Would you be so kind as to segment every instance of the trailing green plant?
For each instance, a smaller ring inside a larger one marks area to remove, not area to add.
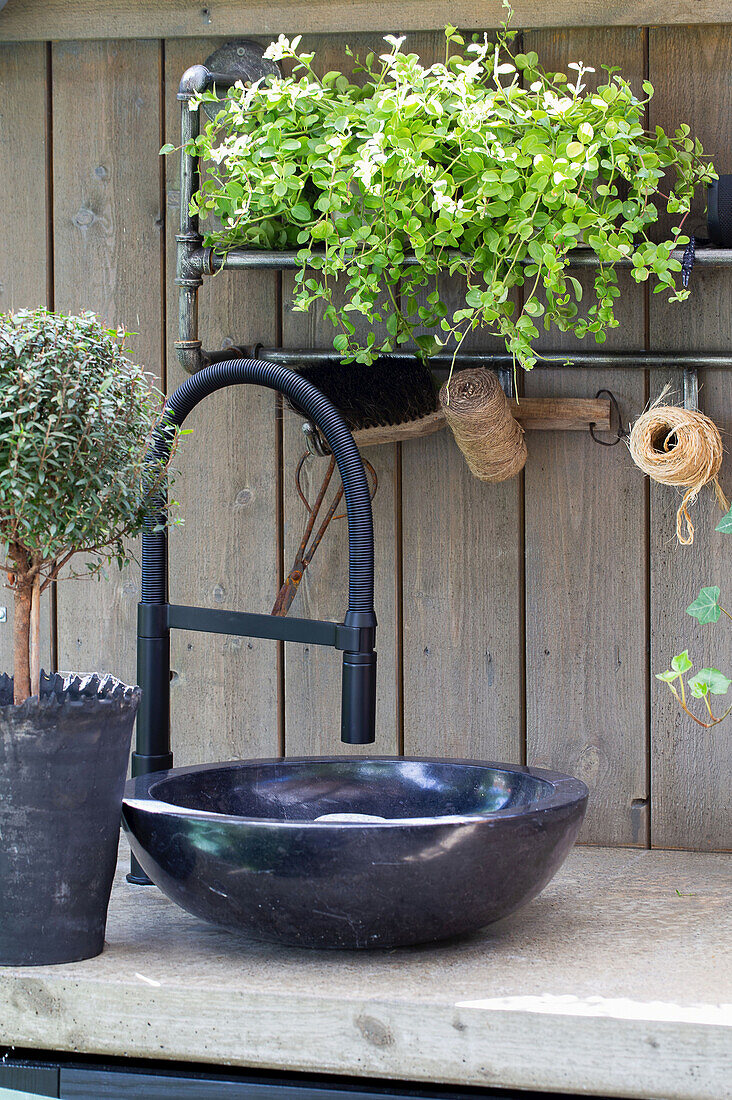
[[[711,696],[727,695],[732,681],[714,667],[703,668],[685,683],[684,677],[694,666],[686,650],[673,657],[670,669],[656,674],[656,678],[666,683],[686,714],[704,728],[710,728],[720,723],[732,712],[732,705],[716,717],[712,710]],[[721,591],[718,586],[702,587],[698,596],[686,609],[687,614],[697,619],[700,624],[717,623],[722,615],[732,621],[732,614],[720,604]],[[689,697],[703,700],[709,721],[700,719],[689,708]],[[732,533],[732,508],[717,524],[716,530],[723,533]]]
[[[413,340],[425,358],[444,345],[456,347],[479,326],[501,336],[515,361],[527,369],[535,365],[539,324],[603,341],[616,324],[617,263],[632,260],[632,275],[639,283],[650,278],[676,302],[689,294],[674,284],[681,265],[670,253],[689,239],[680,233],[696,185],[717,177],[685,124],[670,137],[660,128],[644,130],[644,114],[654,88],[645,80],[640,98],[615,68],[606,66],[607,81],[591,91],[584,78],[594,70],[578,62],[568,65],[571,76],[543,71],[536,52],[514,53],[507,23],[493,45],[486,37],[467,45],[454,27],[447,26],[445,60],[425,67],[415,53],[401,52],[405,39],[386,35],[387,53],[352,59],[350,72],[315,73],[314,54],[300,50],[300,38],[281,38],[264,52],[268,58],[292,63],[294,74],[230,88],[215,117],[185,149],[207,162],[191,211],[218,219],[206,232],[205,243],[222,255],[235,248],[298,249],[294,310],[305,311],[320,300],[337,332],[333,343],[346,361],[370,362],[379,354]],[[570,250],[582,241],[600,261],[594,279],[594,300],[583,316],[578,309],[583,287],[567,270]],[[440,292],[439,276],[458,274],[466,280],[464,303],[450,312]],[[659,218],[657,199],[681,219],[667,240],[653,244],[646,232]],[[359,339],[353,317],[360,313],[370,325],[384,321],[387,337]],[[190,110],[219,99],[214,90],[190,100]],[[523,286],[523,305],[516,307],[511,291]],[[343,305],[336,306],[336,285],[344,291]]]
[[[153,498],[166,472],[161,464],[144,460],[152,432],[160,420],[162,395],[151,386],[149,377],[125,355],[124,332],[105,329],[91,312],[75,318],[40,309],[0,314],[0,560],[15,601],[14,642],[15,703],[19,703],[38,691],[39,597],[59,576],[75,555],[85,554],[85,573],[98,574],[107,562],[116,561],[121,568],[132,556],[127,539],[137,536],[147,523]]]

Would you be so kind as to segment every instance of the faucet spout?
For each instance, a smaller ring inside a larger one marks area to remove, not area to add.
[[[348,608],[342,624],[292,619],[207,608],[186,608],[168,603],[168,557],[165,524],[166,502],[164,491],[156,501],[148,532],[143,535],[141,598],[138,637],[138,678],[144,693],[138,719],[137,749],[133,756],[133,775],[171,766],[169,718],[169,630],[176,627],[331,645],[343,650],[341,738],[347,744],[370,744],[375,740],[376,676],[373,524],[369,488],[361,457],[350,432],[338,411],[311,383],[293,371],[279,365],[251,359],[233,359],[213,364],[190,376],[166,401],[164,419],[154,438],[151,452],[157,460],[169,458],[173,437],[170,427],[180,428],[189,414],[204,398],[226,386],[249,383],[281,391],[316,424],[327,441],[338,466],[343,484],[347,511],[349,555]]]
[[[365,634],[364,647],[356,651],[345,651],[343,655],[341,721],[341,740],[347,744],[359,745],[373,743],[375,739],[376,689],[376,652],[373,645],[376,621],[374,613],[353,612],[348,610],[343,625],[357,627]]]

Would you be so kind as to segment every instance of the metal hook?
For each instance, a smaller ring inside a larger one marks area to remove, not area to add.
[[[602,446],[611,447],[617,445],[621,440],[629,437],[628,431],[623,428],[621,414],[618,402],[614,394],[607,389],[599,389],[595,396],[595,400],[604,394],[609,398],[611,406],[611,412],[610,421],[612,425],[613,414],[614,412],[617,422],[617,435],[615,439],[611,441],[605,441],[598,438],[595,434],[595,422],[589,424],[589,431],[593,441]]]
[[[682,285],[684,289],[688,288],[690,279],[696,256],[696,239],[692,234],[683,254],[681,272],[681,277]]]

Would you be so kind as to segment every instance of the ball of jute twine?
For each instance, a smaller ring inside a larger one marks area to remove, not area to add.
[[[723,456],[723,445],[719,430],[712,420],[700,412],[663,404],[664,391],[655,403],[640,416],[631,429],[628,444],[632,458],[638,467],[654,481],[687,489],[677,512],[676,530],[679,543],[690,546],[694,540],[694,527],[688,512],[688,506],[694,502],[700,490],[711,481],[721,508],[726,511],[730,507],[717,478]]]
[[[498,482],[514,477],[523,469],[527,459],[527,451],[522,428],[513,417],[497,375],[484,368],[473,368],[458,372],[442,386],[439,395],[440,406],[471,471],[479,480]]]

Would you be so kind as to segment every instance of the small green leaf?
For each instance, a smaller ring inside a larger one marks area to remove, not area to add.
[[[655,674],[655,678],[662,681],[667,683],[671,683],[678,678],[680,674],[671,670],[667,670],[662,673]]]
[[[729,512],[724,515],[715,528],[716,531],[724,533],[732,533],[732,508],[730,508]]]
[[[688,683],[689,688],[693,696],[697,698],[702,698],[709,694],[722,695],[727,693],[732,681],[725,676],[717,668],[706,668],[699,671]]]
[[[312,212],[308,203],[298,203],[293,206],[291,211],[293,218],[301,222],[306,222],[312,218]]]
[[[161,147],[159,151],[159,155],[167,155],[175,151],[175,146],[170,143],[166,143]]]
[[[682,653],[673,657],[671,662],[672,668],[675,672],[681,674],[686,672],[692,668],[692,662],[689,658],[688,649]]]
[[[686,609],[687,613],[703,624],[718,621],[722,612],[719,603],[720,589],[716,586],[702,588],[697,598]]]

